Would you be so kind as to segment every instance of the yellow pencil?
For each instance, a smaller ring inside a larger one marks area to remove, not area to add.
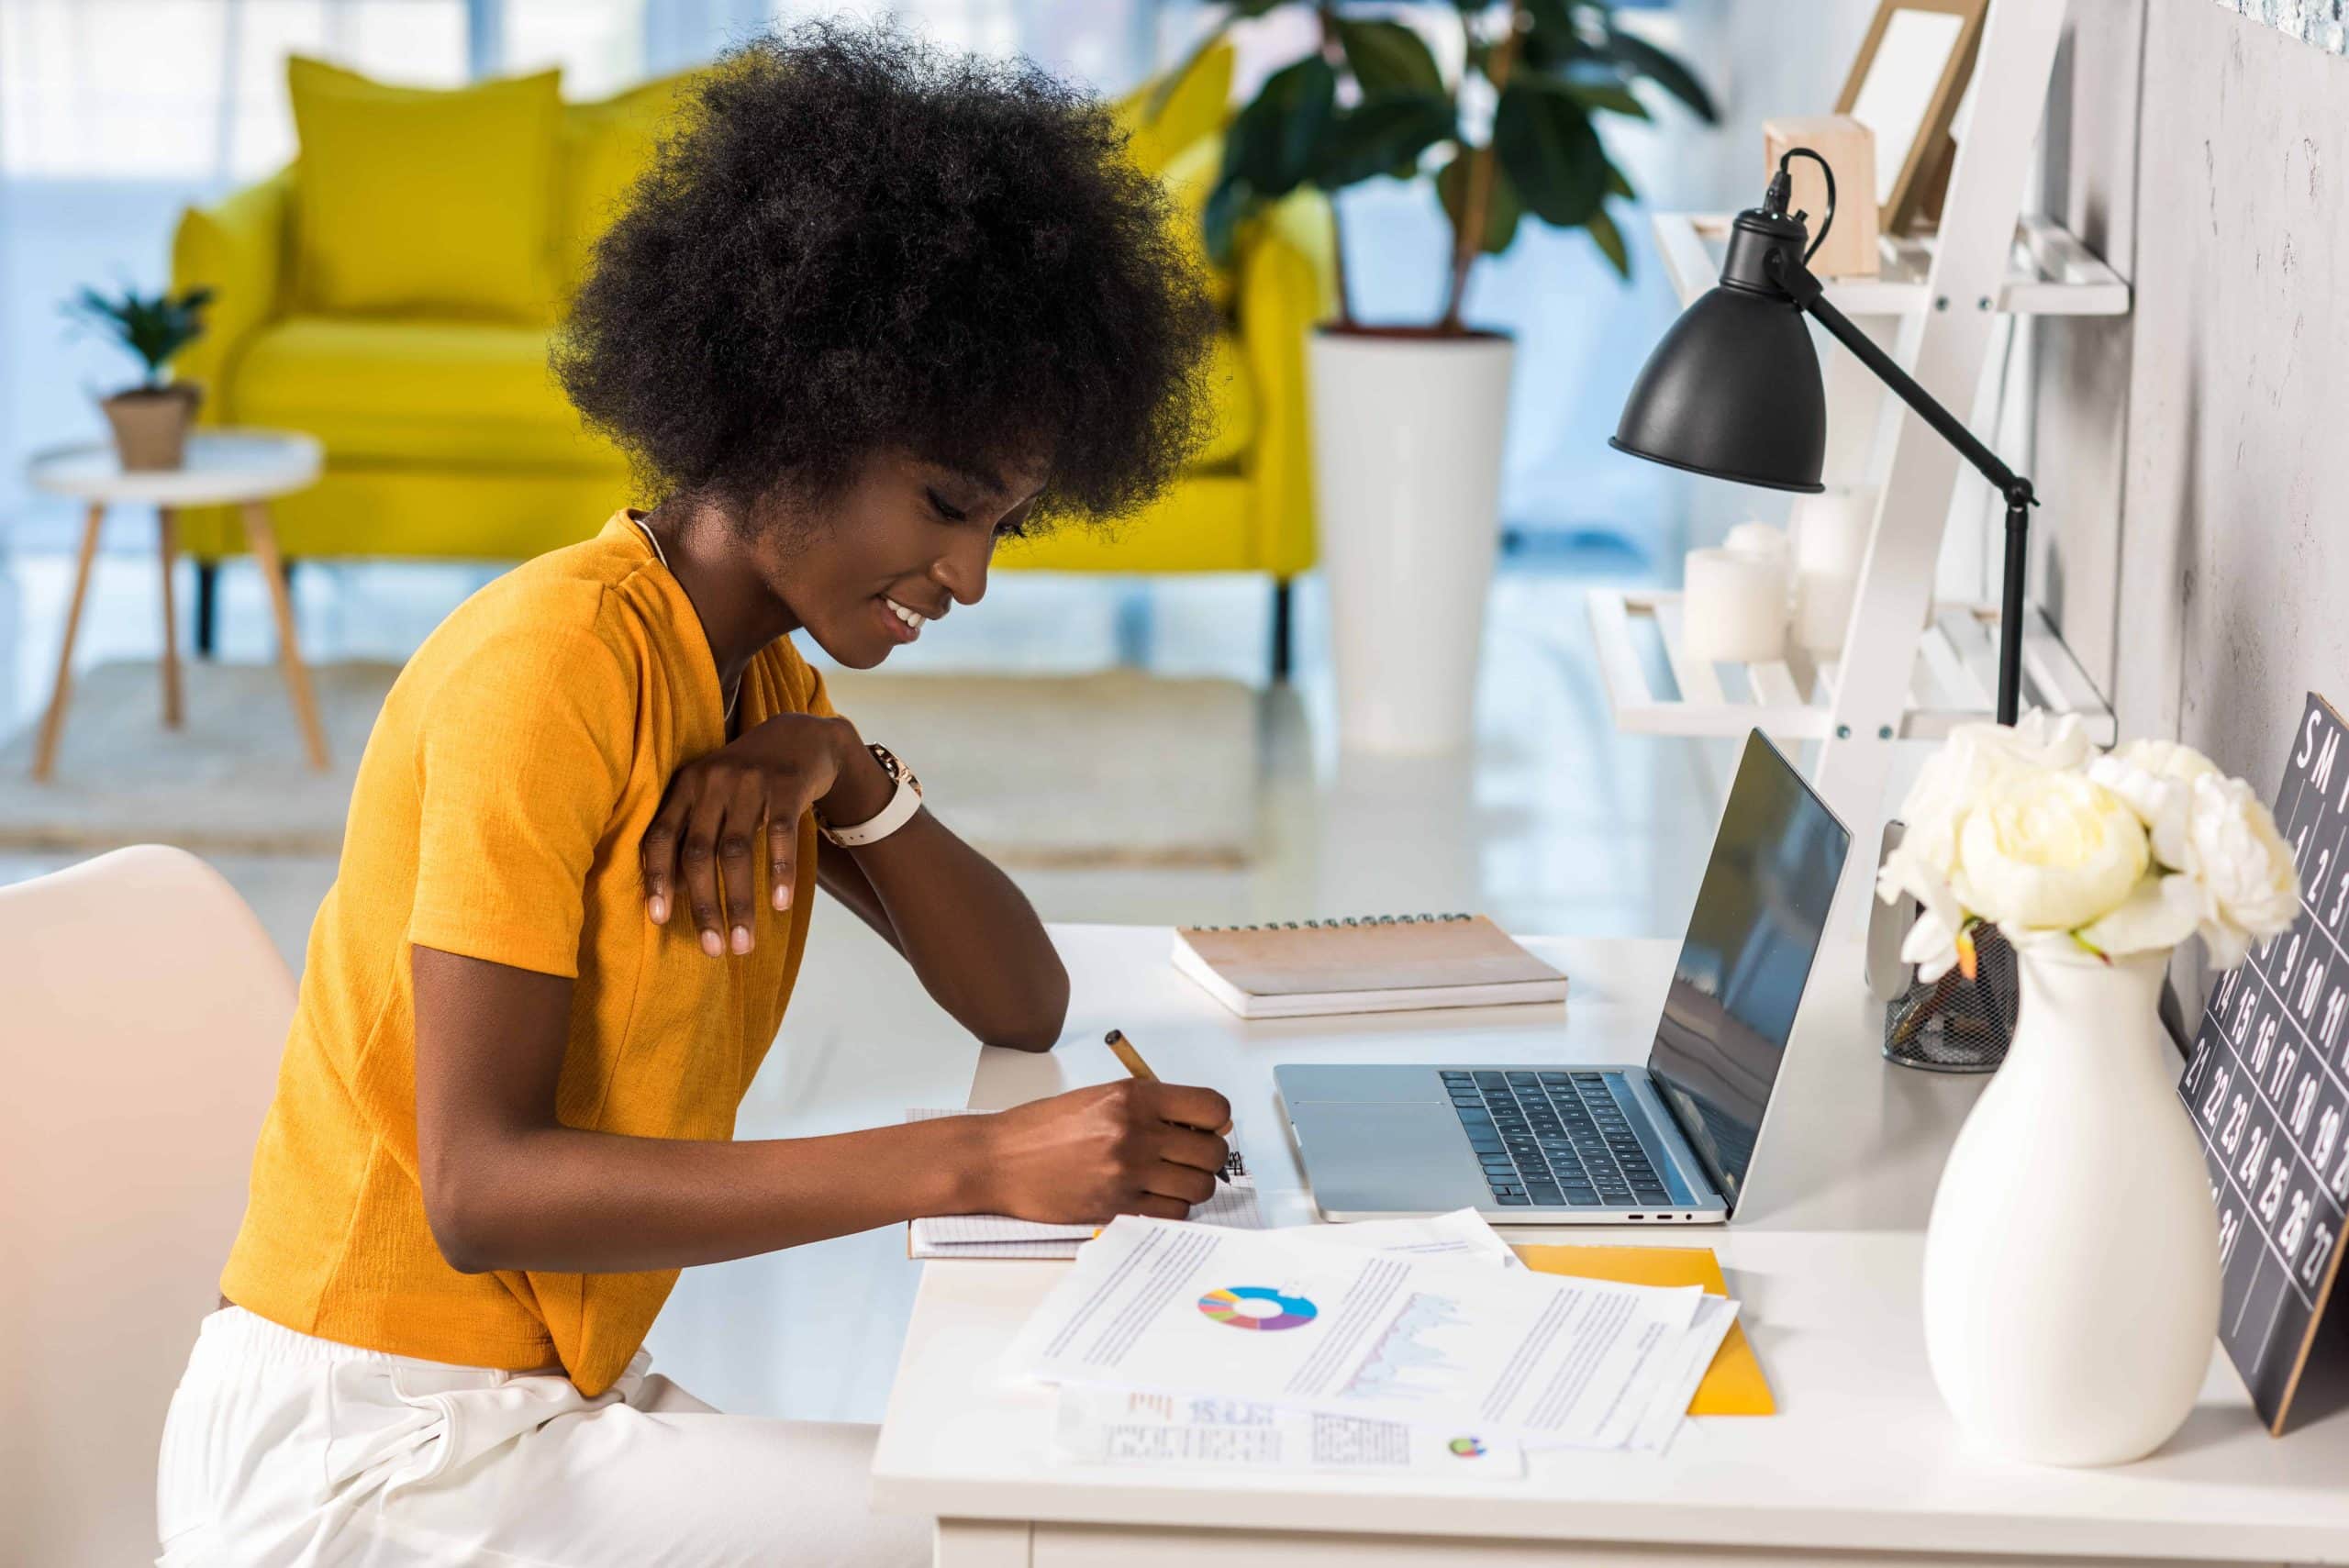
[[[1119,1029],[1112,1029],[1104,1036],[1105,1043],[1132,1077],[1141,1081],[1156,1082],[1162,1081]],[[1216,1132],[1219,1137],[1229,1138],[1233,1130],[1233,1125],[1228,1122]],[[1218,1176],[1219,1181],[1228,1179],[1219,1171]]]

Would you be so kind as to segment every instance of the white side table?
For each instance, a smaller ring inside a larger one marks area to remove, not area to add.
[[[314,696],[299,651],[292,607],[266,501],[314,484],[322,468],[323,451],[317,440],[298,433],[256,429],[216,428],[191,433],[184,466],[171,471],[125,472],[108,442],[52,449],[32,458],[28,477],[36,488],[85,501],[87,512],[51,699],[39,738],[31,775],[45,781],[51,772],[71,688],[71,659],[106,506],[122,504],[149,504],[158,506],[163,620],[163,723],[178,728],[183,717],[172,577],[176,555],[175,510],[185,506],[230,505],[239,507],[247,539],[272,597],[278,630],[280,662],[314,768],[324,772],[330,762]]]

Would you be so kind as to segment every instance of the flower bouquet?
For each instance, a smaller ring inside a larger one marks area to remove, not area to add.
[[[2219,967],[2240,964],[2253,942],[2287,929],[2299,910],[2298,869],[2266,806],[2198,751],[2168,741],[2136,741],[2096,756],[2075,720],[2032,714],[2015,727],[1962,726],[1930,761],[1902,807],[1907,833],[1880,870],[1879,896],[1915,898],[1921,910],[1901,950],[1925,981],[1976,968],[1976,933],[1991,925],[2014,946],[2021,984],[2019,1014],[2009,1051],[1961,1129],[1936,1193],[1924,1255],[1924,1328],[1931,1369],[1960,1427],[1988,1447],[2058,1465],[2119,1463],[2153,1451],[2184,1422],[2207,1372],[2219,1314],[2221,1258],[2209,1171],[2176,1087],[2179,1067],[2157,1008],[2171,951],[2198,933]]]

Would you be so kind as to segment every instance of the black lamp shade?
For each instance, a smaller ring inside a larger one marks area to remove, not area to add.
[[[1803,314],[1790,298],[1724,283],[1708,292],[1680,316],[1653,350],[1628,397],[1611,446],[1641,458],[1719,478],[1785,491],[1819,493],[1827,430],[1821,372]]]

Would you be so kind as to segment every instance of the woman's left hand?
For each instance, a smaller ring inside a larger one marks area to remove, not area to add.
[[[679,882],[707,955],[747,954],[755,944],[753,844],[763,826],[773,908],[789,909],[795,884],[798,824],[804,813],[841,794],[871,795],[876,774],[881,805],[886,804],[888,783],[846,719],[785,713],[769,718],[733,742],[684,766],[674,777],[640,848],[650,918],[663,925],[675,907]],[[847,821],[862,820],[881,807],[861,812],[854,802],[843,804]]]

